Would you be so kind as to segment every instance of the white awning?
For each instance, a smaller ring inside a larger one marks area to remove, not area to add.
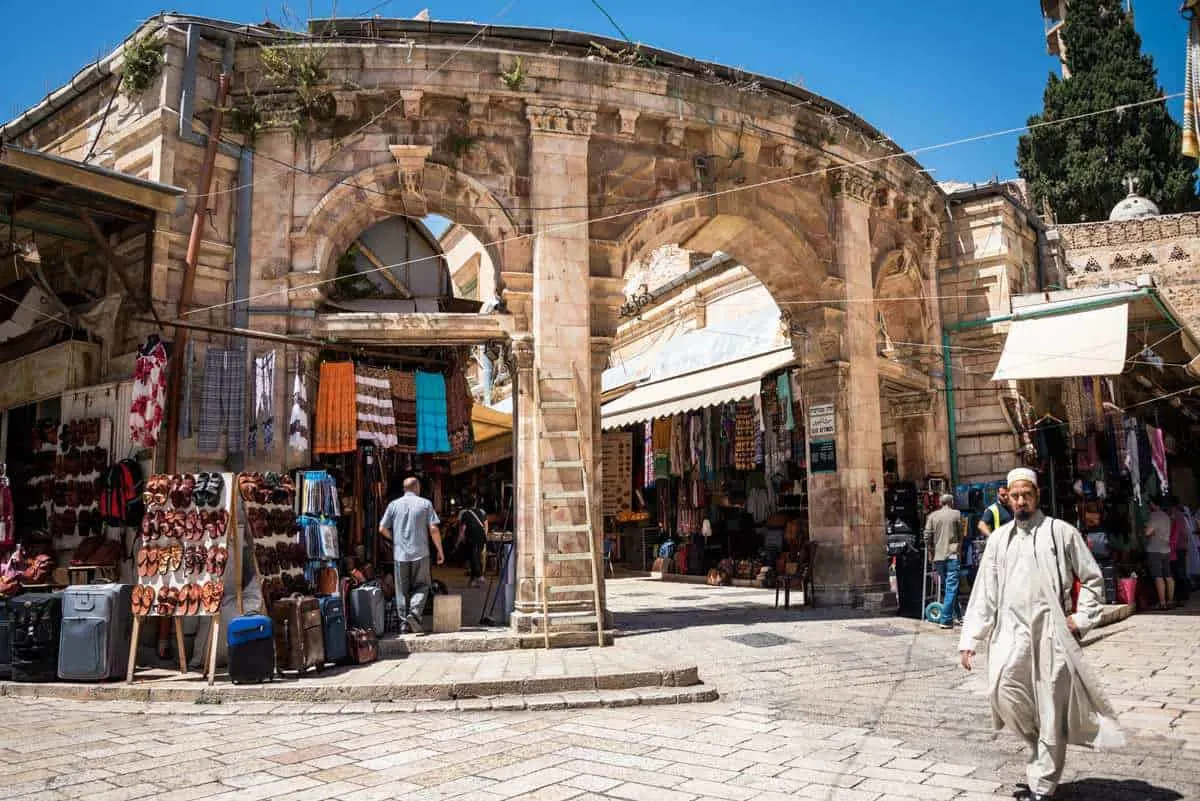
[[[762,376],[786,366],[794,360],[791,346],[752,357],[641,385],[625,395],[602,406],[602,429],[609,430],[631,424],[752,397],[759,393]]]
[[[1026,319],[1016,319],[1012,322],[993,381],[1084,376],[1116,375],[1122,372],[1126,363],[1129,310],[1128,302],[1111,306]]]

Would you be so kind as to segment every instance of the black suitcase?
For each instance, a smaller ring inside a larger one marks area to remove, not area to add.
[[[12,655],[12,680],[20,682],[51,682],[57,679],[62,617],[62,593],[29,593],[18,596],[11,601]]]
[[[0,679],[10,679],[12,674],[11,627],[11,614],[10,601],[6,599],[0,599]]]
[[[273,627],[271,618],[264,615],[251,614],[238,617],[231,621],[227,634],[228,656],[228,668],[231,680],[235,683],[260,683],[272,678],[275,672],[275,661]]]
[[[1116,603],[1117,591],[1117,584],[1116,565],[1110,562],[1101,562],[1099,565],[1102,575],[1104,591],[1104,603],[1112,605]]]

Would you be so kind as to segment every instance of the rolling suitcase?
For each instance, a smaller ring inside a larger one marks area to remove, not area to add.
[[[261,683],[273,677],[275,670],[274,641],[272,619],[263,615],[252,614],[236,617],[231,621],[227,631],[228,659],[228,669],[232,683]]]
[[[11,679],[12,671],[11,626],[11,612],[10,601],[6,599],[0,599],[0,679]]]
[[[20,682],[48,682],[57,680],[58,659],[62,616],[62,593],[27,593],[16,597],[11,602],[12,650],[12,680]]]
[[[100,681],[113,678],[124,677],[128,661],[128,647],[132,626],[132,585],[110,584],[70,586],[64,591],[62,600],[63,610],[57,670],[59,679],[73,681]]]
[[[323,669],[325,661],[325,652],[320,605],[316,598],[293,595],[278,600],[271,605],[271,614],[274,630],[277,671],[292,670],[302,674],[310,668]]]
[[[371,629],[353,628],[348,631],[347,637],[349,661],[354,664],[366,664],[378,660],[378,642],[375,634]]]
[[[319,598],[323,630],[325,657],[325,661],[337,663],[345,661],[347,657],[347,627],[343,600],[341,596],[333,595]]]
[[[385,631],[385,606],[383,590],[379,586],[365,585],[350,591],[351,626],[355,628],[370,629],[377,637],[383,635]]]

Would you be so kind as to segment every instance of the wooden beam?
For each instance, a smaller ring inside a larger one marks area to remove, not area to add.
[[[366,257],[376,269],[401,295],[405,299],[412,299],[413,295],[406,285],[393,275],[390,267],[386,266],[382,261],[361,239],[356,239],[355,243]]]
[[[122,267],[120,259],[112,249],[102,231],[86,210],[80,209],[78,214],[90,231],[95,242],[101,253],[104,262],[109,269],[117,278],[127,296],[134,299],[140,297],[134,290]],[[154,308],[152,300],[146,297],[146,304],[160,330],[162,329],[162,322]]]

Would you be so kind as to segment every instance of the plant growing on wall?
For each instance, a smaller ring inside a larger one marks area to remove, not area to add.
[[[510,91],[521,91],[524,86],[527,77],[523,69],[523,62],[521,57],[517,57],[509,70],[502,72],[499,76],[501,80]]]
[[[123,51],[124,59],[122,70],[121,92],[131,99],[138,97],[150,87],[160,74],[164,63],[163,43],[148,36],[136,37],[127,43]]]
[[[374,297],[378,295],[379,290],[368,277],[359,273],[358,268],[358,259],[360,252],[357,244],[353,244],[337,259],[337,276],[339,280],[334,284],[332,296],[347,300]]]
[[[289,110],[295,115],[292,124],[298,130],[304,130],[314,123],[332,120],[336,114],[336,102],[331,92],[326,89],[328,76],[323,66],[326,53],[324,48],[301,46],[276,45],[262,48],[261,61],[265,78],[282,89],[295,91],[295,102]]]

